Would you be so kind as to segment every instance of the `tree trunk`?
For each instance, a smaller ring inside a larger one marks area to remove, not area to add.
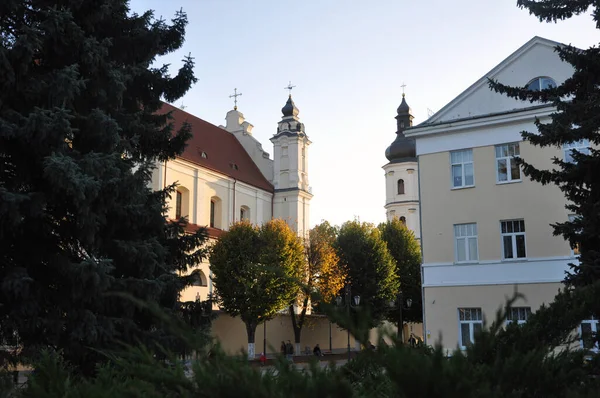
[[[257,324],[253,322],[252,323],[248,322],[246,324],[245,322],[247,332],[248,342],[248,359],[251,360],[255,358],[255,335]]]
[[[303,301],[303,305],[302,310],[297,320],[294,310],[294,306],[290,304],[289,310],[292,322],[294,332],[295,346],[295,355],[302,355],[301,344],[301,333],[306,314],[308,302],[308,295],[306,295]]]

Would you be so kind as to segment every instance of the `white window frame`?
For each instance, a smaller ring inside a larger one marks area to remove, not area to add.
[[[501,244],[502,256],[502,261],[517,261],[527,259],[527,254],[526,231],[524,221],[523,219],[514,219],[510,220],[504,220],[500,221]],[[515,232],[502,232],[502,223],[509,223],[520,222],[523,221],[523,231]],[[504,241],[504,236],[510,236],[511,240],[513,256],[512,258],[505,258]],[[517,257],[517,241],[516,237],[522,235],[524,239],[525,249],[525,257]]]
[[[451,185],[452,189],[456,189],[474,187],[475,185],[475,181],[473,155],[473,149],[461,149],[463,150],[451,151],[450,154],[450,163]],[[471,165],[473,173],[473,184],[466,184],[466,180],[465,169],[467,165]],[[455,185],[454,166],[460,166],[461,174],[461,185]],[[462,158],[461,161],[453,161],[453,154],[459,154],[460,153]],[[464,160],[465,156],[471,160]]]
[[[516,158],[520,158],[520,146],[519,142],[512,142],[514,143],[509,143],[497,145],[494,148],[495,152],[496,176],[496,184],[502,184],[518,182],[522,182],[522,171],[520,166],[518,167],[519,173],[519,178],[512,179],[512,165]],[[507,180],[500,180],[499,168],[499,164],[501,160],[505,160],[507,165],[506,169],[507,171]],[[498,149],[503,147],[507,147],[507,152],[510,152],[510,148],[513,147],[513,152],[515,155],[502,156],[498,156]]]
[[[469,307],[458,308],[457,314],[458,316],[458,328],[459,344],[460,348],[464,350],[467,346],[462,340],[462,324],[469,324],[469,334],[470,339],[469,344],[473,344],[474,342],[475,329],[474,325],[479,324],[483,330],[483,314],[481,308]],[[461,314],[465,311],[469,311],[471,319],[467,320],[465,319],[461,319]],[[473,319],[473,313],[475,313],[475,318],[479,319]]]
[[[516,321],[518,325],[521,325],[526,323],[528,319],[531,314],[531,307],[509,307],[511,308],[507,308],[507,318],[505,322],[506,326]],[[525,319],[520,319],[521,311],[519,310],[524,309],[525,313],[526,314]],[[514,318],[514,314],[513,310],[516,310],[517,315],[516,319],[512,319]]]
[[[579,326],[578,328],[579,338],[580,348],[584,350],[584,343],[582,333],[582,325],[585,324],[590,324],[592,333],[598,333],[599,329],[599,321],[593,317],[591,319],[583,320]],[[593,348],[588,349],[594,352],[598,352],[599,348],[597,343],[595,343]]]
[[[578,141],[564,144],[562,145],[563,155],[563,161],[567,163],[575,163],[574,159],[572,159],[571,151],[575,150],[581,153],[589,155],[590,153],[590,144],[588,139],[583,139]],[[566,158],[570,157],[570,159]]]
[[[477,223],[465,223],[463,224],[454,224],[454,240],[455,262],[460,264],[463,263],[475,263],[479,261],[478,256],[478,238]],[[471,258],[470,255],[469,244],[471,240],[475,240],[475,245],[476,251],[475,258]],[[459,251],[459,245],[463,245],[465,252],[465,260],[460,260],[458,255]]]

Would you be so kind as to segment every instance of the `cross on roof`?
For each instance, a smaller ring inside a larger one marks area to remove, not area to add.
[[[402,95],[404,98],[405,94],[405,90],[406,84],[403,82],[401,86],[402,88]]]
[[[289,94],[291,97],[291,90],[297,86],[291,84],[291,81],[289,81],[289,83],[287,87],[285,87],[283,88],[289,90]]]
[[[237,110],[237,97],[242,95],[242,93],[237,93],[237,88],[234,88],[234,94],[229,96],[229,98],[234,98],[234,110]]]

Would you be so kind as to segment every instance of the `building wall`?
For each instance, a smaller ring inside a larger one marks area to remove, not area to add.
[[[478,231],[479,262],[499,262],[502,257],[500,226],[500,220],[521,219],[525,220],[527,259],[567,258],[571,256],[571,251],[567,242],[561,237],[552,236],[552,228],[549,223],[562,221],[568,219],[564,196],[558,187],[551,185],[544,186],[527,178],[522,173],[522,181],[511,183],[496,183],[496,162],[494,145],[481,141],[482,146],[458,148],[463,149],[473,148],[474,180],[476,185],[471,188],[451,189],[450,151],[444,151],[420,155],[419,163],[421,184],[422,230],[424,253],[424,266],[455,263],[454,234],[453,224],[476,222]],[[540,148],[532,146],[529,142],[520,141],[519,145],[522,158],[538,167],[551,168],[551,157],[562,157],[562,150],[554,148]],[[510,129],[517,132],[523,129],[531,129],[531,124],[521,124]],[[505,143],[519,141],[518,135],[505,136]],[[487,135],[488,131],[478,131],[482,135]]]
[[[247,334],[244,323],[238,318],[222,313],[214,321],[212,327],[212,334],[221,344],[224,350],[231,355],[247,351]],[[329,320],[323,316],[309,316],[301,334],[301,348],[310,347],[311,353],[313,347],[318,343],[323,351],[329,351]],[[279,352],[281,342],[289,340],[294,344],[294,333],[289,315],[280,315],[266,323],[267,346],[267,354],[275,354]],[[347,347],[347,332],[335,324],[331,324],[332,348],[335,352],[343,352]],[[264,325],[259,325],[256,330],[255,341],[257,355],[264,350]],[[377,328],[370,331],[371,343],[377,344],[379,334]],[[351,349],[355,350],[356,342],[351,334],[350,339]],[[392,325],[389,330],[392,334],[396,333]],[[385,338],[386,342],[390,345],[390,338]],[[420,337],[416,327],[414,333]]]
[[[497,310],[506,305],[507,298],[511,298],[516,291],[524,295],[524,299],[520,299],[513,305],[517,307],[531,307],[531,311],[535,312],[541,305],[551,303],[561,287],[562,283],[536,283],[532,284],[508,285],[488,285],[453,287],[433,287],[425,288],[425,298],[426,330],[427,344],[432,345],[440,344],[448,350],[453,350],[458,346],[459,338],[459,323],[458,308],[481,308],[488,325],[495,320]]]

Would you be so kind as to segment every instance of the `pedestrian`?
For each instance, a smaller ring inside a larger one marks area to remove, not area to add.
[[[314,355],[319,357],[323,355],[322,354],[319,344],[317,343],[313,350],[313,353]]]
[[[282,356],[286,356],[287,352],[287,348],[285,342],[283,341],[282,340],[280,348],[280,352]]]
[[[417,343],[417,341],[413,333],[412,332],[408,340],[410,347],[415,347]]]
[[[294,348],[290,340],[288,340],[288,342],[286,345],[286,352],[288,361],[292,362],[293,360]]]

